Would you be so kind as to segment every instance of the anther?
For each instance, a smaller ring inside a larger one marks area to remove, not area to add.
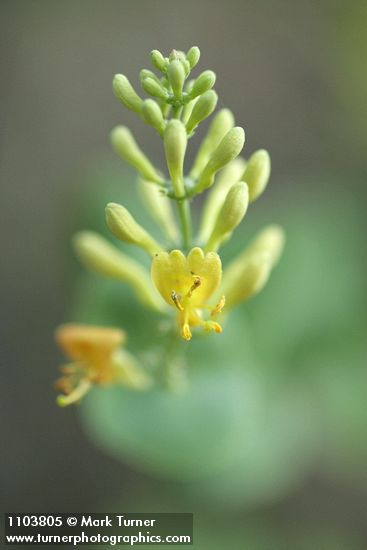
[[[210,314],[212,315],[210,316],[215,316],[222,312],[223,307],[224,309],[225,301],[225,296],[221,296],[220,300],[217,305],[213,308]]]
[[[192,336],[192,334],[188,323],[185,323],[182,328],[182,337],[187,341],[191,340]]]
[[[215,331],[216,333],[220,333],[222,332],[222,328],[217,322],[211,321],[207,321],[203,324],[205,332]]]
[[[195,275],[193,284],[191,287],[187,295],[189,298],[191,297],[193,292],[201,285],[201,277]]]
[[[171,298],[175,305],[178,310],[182,312],[184,309],[180,301],[181,296],[178,294],[173,290],[171,293]]]

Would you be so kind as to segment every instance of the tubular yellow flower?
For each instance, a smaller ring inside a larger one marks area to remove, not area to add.
[[[125,332],[116,328],[74,324],[61,325],[56,331],[55,338],[57,343],[65,354],[73,361],[61,368],[63,376],[56,381],[56,388],[62,391],[64,395],[59,395],[57,401],[60,406],[67,406],[80,401],[93,385],[107,385],[113,383],[118,383],[136,389],[146,389],[150,384],[150,378],[140,367],[133,356],[126,351],[119,349],[126,339]]]
[[[157,289],[168,304],[175,307],[178,311],[178,323],[182,337],[186,340],[190,340],[192,336],[190,327],[201,326],[207,332],[214,331],[218,333],[222,331],[221,326],[213,320],[203,320],[201,309],[211,309],[211,316],[215,317],[222,309],[224,305],[224,297],[219,302],[214,308],[207,305],[207,301],[219,286],[222,274],[221,262],[218,253],[210,252],[205,255],[201,249],[197,247],[191,250],[186,258],[180,250],[174,250],[169,253],[165,252],[157,253],[153,259],[151,272],[153,281]]]

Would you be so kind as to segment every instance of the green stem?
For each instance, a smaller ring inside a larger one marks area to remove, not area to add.
[[[177,105],[179,106],[173,106],[172,111],[172,118],[180,119],[181,117],[182,112],[183,108],[182,105]]]
[[[191,239],[191,218],[190,207],[189,203],[187,199],[177,200],[177,204],[182,230],[183,244],[185,249],[189,251]]]
[[[183,366],[179,363],[184,361],[183,357],[184,353],[184,342],[175,327],[174,329],[168,336],[168,340],[167,345],[162,356],[162,366],[158,374],[162,386],[176,393],[181,393],[182,389],[186,386],[186,370],[181,368]]]

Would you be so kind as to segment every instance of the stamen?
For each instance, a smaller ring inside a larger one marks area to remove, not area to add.
[[[222,331],[222,327],[217,322],[211,321],[207,321],[203,323],[204,329],[206,332],[210,332],[214,330],[217,333],[221,333]]]
[[[184,309],[180,301],[181,296],[178,294],[173,290],[171,293],[171,297],[177,309],[182,312]]]
[[[210,314],[212,315],[210,316],[215,316],[222,312],[223,307],[224,309],[225,301],[225,296],[221,296],[220,300],[217,305],[213,308]]]
[[[182,337],[187,341],[191,340],[192,336],[192,334],[188,323],[185,323],[182,328]]]
[[[68,395],[59,395],[57,398],[57,404],[62,407],[65,407],[72,404],[80,401],[86,394],[90,390],[92,385],[90,381],[86,379],[82,379],[77,387]]]
[[[193,284],[191,287],[187,295],[187,297],[191,297],[193,292],[201,285],[201,277],[195,275]]]
[[[213,329],[214,329],[216,333],[222,333],[222,328],[220,324],[216,322],[213,322]]]

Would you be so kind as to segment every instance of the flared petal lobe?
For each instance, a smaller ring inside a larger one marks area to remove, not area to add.
[[[195,277],[199,278],[200,284],[191,295],[190,300],[192,307],[199,307],[204,304],[218,287],[221,281],[222,270],[220,258],[217,253],[211,252],[205,255],[201,249],[197,247],[192,249],[186,258],[182,252],[178,250],[174,250],[169,253],[164,252],[156,254],[152,263],[152,279],[157,289],[168,304],[172,306],[172,292],[179,294],[183,298],[189,293],[195,281]]]
[[[126,339],[126,335],[124,331],[116,328],[71,324],[61,325],[56,331],[55,338],[58,344],[67,356],[75,361],[84,361],[93,363],[108,359],[116,349],[124,343]]]

